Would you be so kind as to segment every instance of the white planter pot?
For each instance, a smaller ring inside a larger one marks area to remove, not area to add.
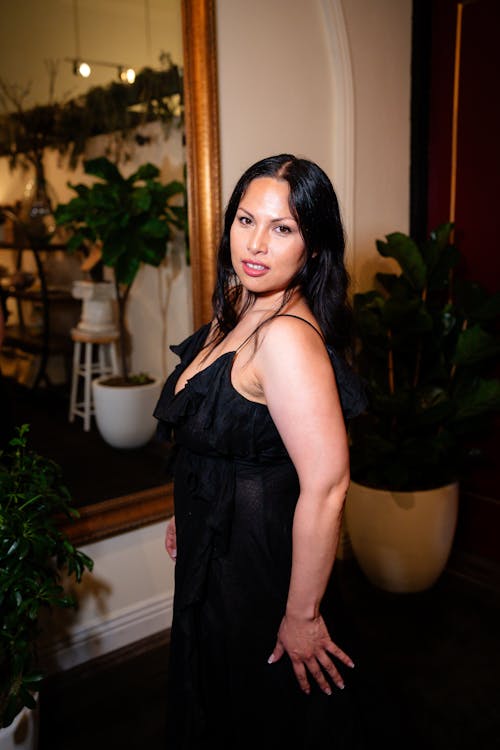
[[[94,380],[92,384],[96,423],[99,431],[104,440],[114,447],[128,449],[141,447],[151,440],[156,430],[157,421],[152,415],[162,387],[162,382],[158,377],[151,384],[120,387],[103,385],[103,381],[107,380],[109,376],[105,376]]]
[[[345,513],[347,527],[354,555],[364,573],[373,584],[385,590],[398,593],[423,591],[431,587],[443,571],[449,558],[457,523],[459,487],[457,483],[431,490],[411,492],[393,492],[375,489],[352,482],[347,495]]]
[[[37,747],[38,731],[38,706],[34,709],[23,708],[19,713],[11,724],[7,727],[0,729],[0,750],[33,750]],[[38,693],[34,697],[38,705]]]

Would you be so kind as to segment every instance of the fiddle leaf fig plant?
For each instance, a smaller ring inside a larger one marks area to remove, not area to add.
[[[113,269],[118,307],[122,377],[126,383],[133,384],[129,374],[126,352],[126,305],[133,283],[142,264],[159,267],[167,255],[169,242],[175,230],[185,233],[187,224],[186,193],[184,184],[175,180],[165,184],[160,181],[158,168],[150,163],[144,164],[128,178],[123,177],[115,164],[104,156],[84,162],[85,173],[99,179],[90,186],[82,184],[68,184],[78,194],[66,204],[59,204],[55,211],[56,224],[70,229],[72,235],[67,243],[68,251],[73,252],[84,246],[98,246],[103,266]]]
[[[41,456],[27,448],[27,434],[30,426],[25,424],[18,428],[6,451],[0,452],[0,727],[8,726],[23,707],[33,708],[35,704],[33,693],[37,691],[43,676],[38,669],[36,657],[36,641],[39,634],[39,618],[42,608],[66,608],[75,606],[75,600],[66,594],[61,584],[62,572],[80,582],[85,569],[92,570],[93,561],[81,551],[77,550],[57,525],[57,515],[76,519],[78,512],[72,507],[69,491],[64,484],[60,467],[50,459]]]
[[[355,360],[357,368],[365,383],[369,402],[366,412],[353,422],[351,430],[351,472],[353,480],[362,484],[388,490],[411,490],[435,488],[459,479],[480,452],[480,443],[492,425],[494,415],[500,408],[500,382],[493,368],[499,353],[498,320],[500,312],[500,293],[490,294],[479,284],[459,279],[456,268],[461,256],[452,241],[453,224],[447,223],[439,226],[420,244],[404,233],[395,232],[375,243],[381,256],[394,259],[399,264],[400,273],[377,273],[374,289],[355,295],[353,307],[356,341]]]

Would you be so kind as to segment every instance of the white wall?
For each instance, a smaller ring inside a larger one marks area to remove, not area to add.
[[[355,256],[354,274],[356,286],[363,289],[371,286],[374,271],[388,264],[379,258],[374,241],[393,231],[409,231],[410,109],[411,17],[412,0],[342,0],[351,52],[355,108],[354,229],[352,240]]]
[[[223,204],[227,202],[234,183],[247,166],[260,158],[274,154],[288,152],[318,161],[331,173],[333,103],[331,98],[332,78],[323,16],[320,0],[254,0],[250,6],[243,0],[217,0],[218,63]]]
[[[117,69],[95,65],[89,79],[74,76],[72,66],[65,58],[75,58],[78,53],[77,40],[82,59],[94,60],[129,65],[137,70],[145,66],[157,67],[161,51],[170,53],[175,64],[182,65],[181,5],[179,0],[108,0],[77,0],[78,40],[75,31],[74,0],[21,0],[17,2],[3,2],[0,29],[0,77],[5,82],[30,91],[25,100],[26,106],[49,103],[49,77],[45,61],[55,61],[58,67],[55,83],[55,99],[67,98],[81,94],[91,86],[104,85],[117,78]]]
[[[350,233],[350,268],[356,288],[370,284],[376,259],[375,239],[397,229],[407,231],[409,210],[409,142],[411,31],[411,0],[255,0],[250,9],[244,0],[218,0],[217,9],[223,204],[227,201],[233,186],[242,171],[256,159],[288,150],[316,161],[324,168],[336,187]],[[352,80],[343,83],[352,88],[352,102],[342,86],[334,86],[340,72],[331,66],[345,53],[339,46],[343,35],[330,25],[344,18],[350,60],[343,60],[343,74],[352,72]],[[352,163],[340,164],[341,159],[351,158],[343,143],[338,144],[335,124],[339,112],[334,109],[352,106],[354,132],[342,134],[353,148]],[[346,165],[352,171],[353,197],[346,193],[349,181],[340,178]]]
[[[168,628],[171,624],[174,581],[174,566],[164,548],[165,523],[161,522],[80,548],[94,560],[94,570],[91,574],[86,572],[80,584],[70,585],[64,581],[66,589],[78,596],[78,609],[58,610],[45,617],[42,624],[41,659],[50,672],[68,668]]]

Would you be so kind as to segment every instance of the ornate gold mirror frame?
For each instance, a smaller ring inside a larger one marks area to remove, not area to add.
[[[218,243],[220,228],[220,168],[218,122],[215,16],[215,0],[181,0],[183,21],[185,116],[187,161],[190,247],[192,274],[193,315],[195,329],[211,318],[211,296],[215,280],[215,249]],[[140,492],[83,507],[79,521],[64,524],[64,530],[75,543],[84,544],[131,530],[166,518],[173,513],[172,486],[167,484]]]

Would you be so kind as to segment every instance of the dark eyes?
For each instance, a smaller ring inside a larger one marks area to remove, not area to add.
[[[286,235],[291,233],[292,229],[287,225],[278,225],[274,227],[274,231],[282,235]],[[238,222],[243,226],[248,226],[252,224],[252,219],[244,215],[242,215],[237,217]]]

